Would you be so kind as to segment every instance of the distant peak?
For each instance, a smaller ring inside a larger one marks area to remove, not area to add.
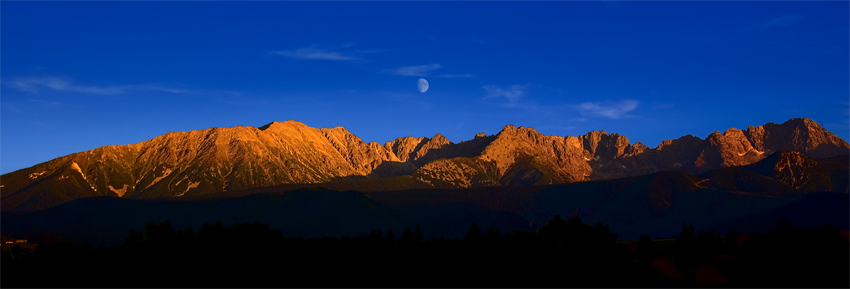
[[[811,123],[815,123],[814,121],[810,119],[805,117],[800,117],[802,118],[792,118],[785,122],[798,122]]]
[[[733,127],[728,129],[723,133],[724,135],[735,134],[742,132],[741,130]]]
[[[607,135],[608,133],[606,131],[602,130],[597,130],[595,131],[589,131],[589,132],[585,134],[589,136],[598,135]]]
[[[290,125],[290,126],[294,125],[301,126],[306,126],[302,123],[294,120],[288,120],[284,122],[282,122],[274,121],[270,123],[260,127],[257,129],[264,130],[274,126],[285,125]]]
[[[329,128],[322,128],[322,130],[336,132],[341,132],[350,133],[345,127],[341,126],[335,126],[337,127]]]
[[[438,133],[428,141],[439,143],[449,143],[448,139],[444,136],[443,135]]]
[[[279,122],[274,121],[272,122],[262,126],[258,127],[259,130],[266,130],[266,129]]]
[[[281,123],[281,124],[296,125],[304,125],[304,124],[298,121],[292,120],[288,120],[286,121]]]
[[[799,123],[811,128],[821,128],[821,127],[818,123],[811,119],[807,118],[795,118],[788,121],[786,121],[786,123],[790,122],[795,123]]]
[[[475,138],[479,138],[486,137],[486,134],[483,132],[481,132],[477,134],[476,133]]]
[[[803,117],[804,118],[792,118],[778,125],[783,126],[805,126],[811,128],[821,128],[820,124],[811,119]],[[764,125],[776,125],[775,123],[769,122],[768,123]]]

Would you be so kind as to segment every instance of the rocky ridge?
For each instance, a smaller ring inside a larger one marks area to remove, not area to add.
[[[89,196],[113,196],[127,198],[152,198],[200,195],[286,184],[316,184],[344,180],[396,178],[425,187],[464,187],[555,184],[636,176],[667,170],[678,170],[697,175],[717,168],[750,165],[780,150],[793,150],[806,157],[821,158],[848,154],[849,144],[809,119],[797,118],[778,124],[771,123],[742,130],[731,128],[722,133],[716,132],[703,139],[689,135],[663,142],[654,149],[639,143],[631,144],[625,136],[603,131],[593,131],[581,136],[546,136],[531,128],[508,125],[495,135],[478,134],[471,140],[453,144],[440,134],[430,137],[402,137],[384,144],[366,143],[343,127],[316,129],[295,121],[276,122],[260,127],[233,127],[169,133],[138,144],[107,146],[62,157],[3,175],[0,181],[3,210],[26,207],[33,203],[53,205]]]

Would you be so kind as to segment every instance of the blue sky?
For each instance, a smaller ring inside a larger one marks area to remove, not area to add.
[[[505,124],[532,127],[547,135],[581,135],[596,129],[617,133],[654,148],[662,140],[690,134],[703,138],[713,132],[808,116],[847,141],[850,131],[849,2],[667,2],[592,1],[542,2],[2,2],[0,12],[0,173],[6,173],[68,154],[107,145],[138,143],[168,132],[235,126],[260,126],[273,121],[297,120],[313,127],[345,127],[365,141],[383,143],[398,137],[444,135],[454,142],[470,139],[477,133],[497,134]],[[421,77],[430,84],[423,94],[416,85]]]

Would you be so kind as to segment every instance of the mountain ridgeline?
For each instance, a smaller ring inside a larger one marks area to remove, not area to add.
[[[77,199],[98,196],[110,196],[135,199],[211,196],[261,188],[311,185],[363,191],[379,191],[438,188],[467,188],[497,186],[562,184],[639,176],[667,170],[678,170],[694,175],[711,172],[717,174],[759,174],[770,178],[747,177],[754,185],[771,186],[776,180],[793,189],[806,192],[822,190],[847,192],[846,156],[850,150],[848,143],[807,118],[795,118],[780,124],[771,123],[742,130],[731,128],[722,133],[714,132],[705,139],[689,135],[663,142],[655,149],[639,143],[631,144],[625,136],[596,130],[581,136],[546,136],[528,127],[505,126],[497,135],[478,134],[471,140],[453,144],[440,134],[430,138],[403,137],[383,144],[366,143],[343,127],[316,129],[295,121],[276,122],[260,127],[232,127],[168,133],[138,144],[106,146],[61,157],[0,176],[1,209],[5,211],[41,210]],[[768,165],[738,170],[733,168],[755,164],[768,157],[777,159],[759,163]],[[712,185],[716,187],[735,186],[729,183]]]

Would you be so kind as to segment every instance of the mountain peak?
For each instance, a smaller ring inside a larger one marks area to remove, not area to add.
[[[786,121],[781,124],[767,123],[765,125],[756,127],[750,127],[744,132],[747,138],[757,150],[763,151],[768,155],[783,149],[792,149],[802,152],[808,156],[814,158],[820,158],[837,155],[846,154],[850,146],[847,142],[834,134],[828,131],[816,122],[807,118],[794,118]]]
[[[516,130],[516,127],[514,125],[510,124],[506,125],[505,125],[502,130],[503,132],[506,131],[512,131]]]
[[[816,122],[811,119],[803,117],[804,118],[792,118],[782,123],[785,124],[803,124],[809,126],[820,127],[820,125]]]
[[[274,121],[258,128],[260,130],[266,130],[273,127],[288,126],[308,127],[306,125],[300,122],[293,120],[289,120],[282,122]]]
[[[743,131],[739,129],[733,127],[726,130],[723,134],[725,136],[736,135],[741,134],[742,136],[743,132]]]
[[[429,142],[437,143],[438,144],[442,145],[451,143],[446,137],[441,134],[438,133],[431,138]]]
[[[591,131],[585,134],[585,136],[589,136],[587,137],[593,136],[597,136],[606,135],[607,137],[608,133],[606,131],[602,130],[597,130],[595,131]]]

